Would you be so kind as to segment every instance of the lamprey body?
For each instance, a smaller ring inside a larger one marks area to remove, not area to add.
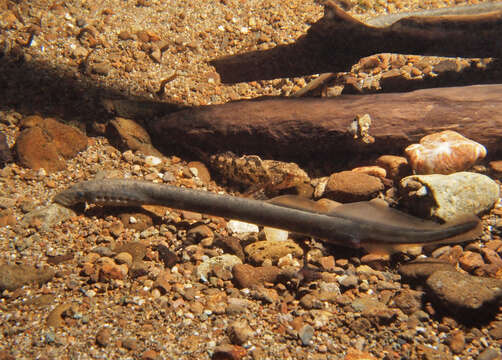
[[[375,244],[414,244],[423,245],[453,238],[479,227],[479,219],[473,217],[459,223],[441,225],[434,222],[420,219],[390,208],[366,202],[348,204],[324,211],[318,202],[309,200],[291,201],[296,197],[287,196],[276,198],[269,201],[262,201],[217,194],[205,191],[182,188],[168,185],[128,179],[109,179],[81,182],[55,196],[54,201],[66,207],[81,203],[121,206],[160,205],[245,221],[286,230],[315,237],[347,246],[359,247],[368,242]]]

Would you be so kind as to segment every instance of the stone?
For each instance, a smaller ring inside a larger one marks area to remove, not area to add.
[[[209,165],[223,177],[233,182],[240,184],[257,187],[262,187],[272,191],[276,191],[291,188],[310,181],[308,174],[295,163],[291,163],[274,160],[262,160],[258,155],[247,155],[239,157],[229,151],[211,156]]]
[[[129,253],[132,257],[132,262],[137,262],[143,260],[146,254],[147,250],[147,246],[141,242],[133,241],[132,242],[128,242],[123,244],[117,245],[114,249],[114,253],[119,254],[125,252],[125,253]]]
[[[502,355],[501,352],[495,349],[491,348],[487,348],[479,354],[476,360],[495,360],[500,359]]]
[[[363,167],[358,167],[351,170],[352,172],[361,173],[372,176],[377,177],[382,179],[387,177],[387,172],[385,168],[378,166],[361,166]]]
[[[252,336],[254,332],[253,331],[246,320],[238,320],[231,323],[227,330],[227,334],[232,344],[237,345],[242,345],[248,341]]]
[[[274,263],[275,263],[281,258],[289,254],[297,258],[302,258],[303,254],[303,251],[301,247],[293,241],[289,240],[285,241],[260,241],[247,245],[244,250],[249,259],[256,264],[261,264],[267,259]]]
[[[489,278],[477,277],[453,271],[435,271],[427,280],[427,284],[434,294],[446,308],[473,310],[478,310],[486,305],[496,303],[502,301],[502,280]]]
[[[221,248],[225,252],[230,253],[237,256],[238,257],[242,260],[246,259],[245,258],[244,250],[243,249],[239,239],[237,237],[231,236],[224,236],[222,237],[218,237],[215,243],[215,245]]]
[[[271,283],[275,283],[281,273],[281,269],[274,266],[254,267],[248,264],[238,264],[233,267],[233,273],[234,279],[236,283],[239,288],[254,288],[267,282]]]
[[[412,144],[405,149],[405,153],[411,167],[416,174],[443,174],[447,175],[453,173],[467,170],[473,166],[477,161],[483,159],[487,153],[486,148],[482,145],[466,138],[455,131],[447,130],[441,132],[428,135],[422,138],[418,144]]]
[[[188,168],[192,169],[192,168],[196,169],[197,173],[197,175],[196,175],[204,184],[208,184],[211,180],[211,176],[209,171],[204,163],[197,161],[192,161],[187,164]]]
[[[349,171],[342,171],[344,172],[335,173],[330,176],[324,192],[324,196],[335,201],[346,202],[351,202],[369,200],[375,197],[379,192],[384,190],[384,185],[379,178],[362,173],[360,173]]]
[[[70,312],[71,308],[71,304],[65,303],[57,305],[49,314],[48,314],[46,322],[48,327],[58,328],[64,325],[64,321],[63,316],[68,312]]]
[[[12,162],[13,158],[12,153],[8,145],[7,140],[7,139],[4,133],[0,133],[0,167],[2,167],[7,164]]]
[[[410,315],[420,310],[421,306],[421,303],[419,295],[420,293],[405,289],[405,290],[400,291],[398,295],[393,298],[394,302],[397,307],[406,314]]]
[[[463,351],[465,347],[466,342],[465,340],[465,336],[463,332],[459,330],[455,331],[451,334],[450,335],[447,340],[448,343],[450,348],[454,354],[461,354]]]
[[[419,279],[423,280],[429,277],[433,273],[437,271],[456,271],[455,266],[450,263],[443,261],[434,259],[426,258],[407,263],[401,264],[399,267],[399,273],[404,277],[414,279]]]
[[[288,239],[289,233],[288,231],[280,229],[265,226],[263,229],[265,236],[268,241],[285,241]]]
[[[43,168],[49,173],[56,171],[63,170],[66,166],[66,160],[74,157],[77,153],[86,149],[88,142],[87,137],[79,130],[71,126],[61,123],[54,119],[50,118],[44,119],[38,116],[32,116],[23,119],[20,125],[23,129],[16,140],[14,148],[18,159],[21,165],[37,170]]]
[[[502,109],[500,103],[502,96],[502,84],[461,87],[432,88],[407,92],[370,94],[363,96],[344,95],[333,99],[310,98],[306,99],[295,98],[232,102],[226,104],[192,108],[170,113],[149,122],[150,133],[157,137],[160,143],[178,143],[184,147],[202,149],[209,154],[215,154],[234,149],[246,154],[255,154],[261,157],[295,162],[301,166],[329,163],[347,163],[347,159],[360,158],[368,155],[395,154],[402,152],[403,148],[440,129],[455,126],[461,129],[464,136],[484,145],[490,154],[502,151]],[[369,112],[374,124],[370,133],[375,139],[374,144],[361,144],[350,135],[348,127],[354,114]],[[187,121],[191,126],[191,132],[186,131]],[[243,67],[239,67],[234,73],[239,73]],[[256,69],[254,62],[252,68]]]
[[[471,272],[477,268],[483,266],[484,264],[483,258],[482,258],[481,254],[474,252],[469,251],[465,251],[463,256],[459,259],[459,264],[462,269],[468,272]]]
[[[385,169],[389,178],[394,180],[398,180],[402,178],[411,174],[411,169],[406,158],[404,157],[392,155],[383,155],[376,159],[376,165],[377,165]]]
[[[110,121],[106,131],[107,136],[113,146],[123,152],[127,150],[139,151],[145,155],[150,155],[162,158],[162,155],[152,144],[150,136],[146,130],[139,124],[136,121],[120,117],[116,117]]]
[[[231,220],[227,222],[227,228],[230,233],[240,234],[245,233],[256,232],[260,231],[257,225],[236,220]]]
[[[239,360],[243,358],[247,354],[247,350],[241,346],[235,345],[226,344],[218,346],[213,349],[213,353],[210,360]]]
[[[459,172],[449,175],[442,175],[438,174],[430,175],[412,175],[401,180],[400,186],[403,196],[400,203],[414,213],[422,217],[430,217],[440,219],[446,222],[457,220],[465,216],[483,213],[491,209],[499,197],[499,185],[487,176],[481,174],[468,172]]]
[[[218,256],[212,257],[204,261],[196,267],[196,276],[200,279],[204,281],[208,281],[210,274],[216,271],[220,272],[220,275],[222,270],[226,270],[231,278],[232,276],[232,271],[235,265],[243,263],[240,258],[234,255],[227,254],[223,254]]]
[[[495,321],[490,324],[491,326],[489,333],[491,337],[497,340],[502,340],[502,321]]]
[[[28,265],[6,264],[2,264],[0,267],[0,292],[4,290],[12,291],[29,284],[33,283],[40,285],[47,283],[54,277],[55,271],[49,267],[38,268]]]
[[[127,275],[129,267],[125,264],[120,264],[122,265],[111,263],[103,263],[99,271],[99,280],[104,282],[115,279],[120,280],[124,279]]]

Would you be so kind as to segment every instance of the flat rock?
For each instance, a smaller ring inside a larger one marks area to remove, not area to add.
[[[48,267],[38,268],[28,265],[4,264],[0,266],[0,291],[7,290],[12,291],[25,285],[32,283],[36,283],[37,285],[41,285],[51,280],[55,274],[54,270]]]
[[[196,275],[197,277],[206,281],[208,280],[210,273],[224,274],[224,272],[228,272],[227,279],[232,278],[232,270],[234,266],[238,264],[242,264],[242,260],[238,257],[234,255],[226,254],[221,255],[213,257],[206,260],[197,266],[196,271]]]
[[[502,297],[502,279],[496,279],[473,276],[454,271],[435,271],[427,280],[427,284],[437,298],[447,307],[458,308],[472,310],[477,310],[488,304],[500,304]]]
[[[301,166],[327,162],[343,164],[356,155],[401,154],[405,147],[420,140],[424,136],[448,128],[461,128],[464,136],[485,146],[488,152],[495,154],[502,149],[502,84],[461,87],[451,87],[427,89],[403,93],[372,94],[363,96],[345,95],[330,99],[307,98],[297,99],[270,99],[251,101],[241,101],[189,109],[170,114],[148,123],[149,131],[161,143],[171,142],[200,149],[212,154],[238,149],[240,153],[255,154],[263,158],[295,162]],[[354,137],[349,129],[356,115],[367,113],[371,116],[372,123],[368,131],[375,142],[364,143]],[[190,123],[190,131],[186,130]]]
[[[66,220],[76,215],[74,211],[70,209],[55,203],[49,205],[44,207],[38,208],[25,214],[22,220],[22,223],[27,226],[40,225],[41,229],[45,231],[49,229],[53,226]]]
[[[415,260],[415,261],[403,264],[399,266],[399,273],[403,276],[407,278],[416,279],[424,279],[428,278],[431,274],[437,271],[456,271],[455,266],[447,262],[429,258],[427,259]]]
[[[66,167],[66,160],[72,158],[79,152],[84,150],[87,146],[88,141],[86,136],[79,130],[71,126],[61,123],[54,119],[50,118],[44,119],[38,116],[29,116],[21,121],[21,128],[24,128],[16,140],[15,149],[18,158],[21,165],[37,170],[43,167],[48,173],[61,170]]]
[[[346,202],[351,202],[369,200],[375,197],[379,192],[384,190],[384,186],[381,180],[377,177],[361,173],[350,171],[342,171],[344,172],[335,173],[330,176],[324,192],[324,196],[335,201]]]
[[[449,175],[442,175],[438,174],[430,175],[414,175],[404,178],[400,183],[400,187],[405,195],[401,201],[403,205],[420,216],[437,218],[447,222],[455,220],[463,216],[483,213],[491,209],[499,197],[499,185],[487,176],[481,174],[468,172],[460,172]]]

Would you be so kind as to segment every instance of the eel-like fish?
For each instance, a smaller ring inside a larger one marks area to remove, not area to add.
[[[225,195],[162,184],[126,179],[107,179],[81,182],[56,195],[54,201],[65,206],[72,206],[81,203],[90,203],[117,206],[161,205],[174,208],[230,218],[282,229],[319,238],[329,242],[351,247],[359,247],[389,253],[397,252],[411,246],[421,246],[433,243],[446,243],[468,241],[480,236],[480,220],[473,216],[453,224],[440,224],[415,217],[372,201],[347,204],[334,207],[327,201],[314,201],[286,195],[266,201],[262,201]]]

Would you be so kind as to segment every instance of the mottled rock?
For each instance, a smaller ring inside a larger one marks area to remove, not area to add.
[[[477,277],[452,271],[435,271],[427,280],[427,284],[439,300],[448,308],[457,308],[473,310],[477,310],[486,305],[494,303],[499,303],[502,299],[502,280],[489,278]]]
[[[159,157],[163,156],[152,144],[151,139],[147,131],[139,124],[136,121],[120,117],[116,117],[111,121],[110,121],[106,131],[109,142],[122,152],[128,150],[138,151],[146,155],[151,155]]]
[[[231,152],[225,152],[210,157],[210,164],[212,168],[225,178],[233,182],[245,185],[257,186],[275,191],[283,189],[291,188],[310,181],[310,179],[306,172],[296,164],[273,160],[262,160],[259,156],[253,155],[247,155],[239,157]]]
[[[36,283],[37,285],[41,285],[50,281],[55,274],[54,270],[48,267],[38,268],[28,265],[4,264],[0,266],[0,291],[7,290],[12,291],[25,285],[32,283]]]
[[[196,271],[196,276],[203,281],[207,281],[209,277],[210,273],[218,272],[221,274],[224,270],[229,274],[225,277],[228,279],[232,278],[232,270],[236,264],[242,264],[241,259],[234,255],[226,254],[221,255],[213,257],[206,260],[197,266]],[[217,276],[220,278],[222,276]]]
[[[241,288],[253,288],[263,284],[265,282],[275,283],[281,273],[281,269],[277,267],[273,266],[258,267],[254,267],[248,264],[238,264],[233,267],[233,274],[236,284]]]
[[[259,241],[246,246],[244,250],[250,260],[256,264],[261,264],[267,259],[275,263],[281,258],[289,254],[291,254],[293,257],[300,258],[303,256],[303,251],[301,247],[293,241],[289,240],[285,241]]]
[[[48,172],[52,172],[62,170],[66,167],[66,159],[72,158],[79,152],[84,150],[87,146],[88,141],[86,136],[74,127],[63,124],[51,118],[43,119],[37,116],[31,116],[22,120],[21,127],[24,128],[16,140],[15,146],[15,150],[20,163],[22,165],[36,170],[42,168]]]
[[[494,204],[499,198],[499,188],[498,184],[488,177],[481,174],[466,172],[461,172],[449,175],[442,175],[438,174],[430,175],[414,175],[404,178],[399,184],[404,195],[401,201],[401,203],[420,216],[437,218],[447,222],[456,220],[466,215],[479,214],[487,211],[492,208]]]
[[[455,131],[447,130],[441,132],[428,135],[422,138],[419,144],[412,144],[405,149],[405,153],[414,172],[418,174],[450,174],[466,170],[470,168],[479,160],[484,158],[487,152],[484,146],[474,141],[468,139]]]
[[[456,331],[455,331],[448,337],[447,341],[451,350],[454,354],[461,354],[463,351],[465,347],[465,336],[463,332],[459,330]]]
[[[382,182],[379,178],[362,173],[360,173],[349,171],[342,171],[344,172],[335,173],[330,176],[324,192],[324,196],[335,201],[345,202],[349,202],[369,200],[375,197],[379,192],[384,190],[384,186]]]

